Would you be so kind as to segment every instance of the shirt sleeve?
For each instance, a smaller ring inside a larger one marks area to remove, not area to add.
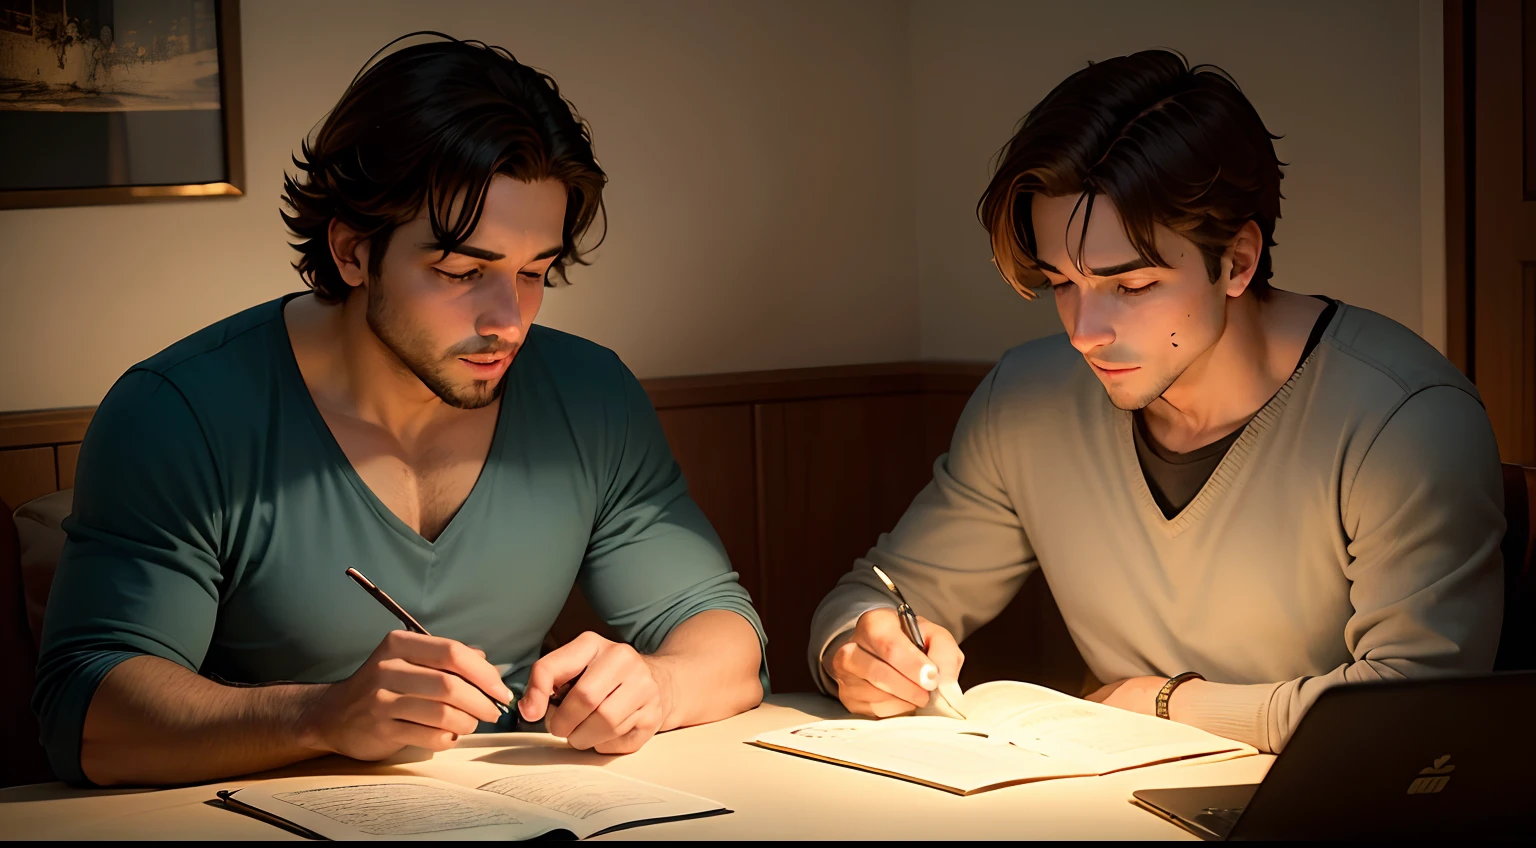
[[[1475,397],[1456,387],[1440,386],[1420,391],[1401,404],[1375,438],[1353,480],[1341,494],[1341,518],[1348,540],[1349,564],[1344,568],[1354,611],[1341,635],[1354,660],[1321,675],[1262,685],[1209,684],[1177,706],[1183,721],[1269,752],[1281,752],[1308,708],[1325,689],[1336,684],[1488,672],[1492,667],[1500,636],[1503,588],[1500,542],[1506,526],[1497,445],[1485,411]]]
[[[705,610],[729,610],[744,617],[757,633],[762,653],[759,676],[765,693],[769,692],[765,630],[745,588],[741,586],[716,532],[688,493],[686,481],[670,450],[657,415],[639,382],[619,363],[623,404],[609,420],[602,442],[607,474],[596,520],[579,577],[580,587],[596,613],[641,653],[655,652],[676,625]]]
[[[935,460],[933,479],[918,495],[891,532],[880,536],[875,546],[846,573],[819,605],[812,622],[808,657],[814,678],[826,694],[836,695],[836,684],[825,672],[821,659],[827,647],[854,626],[861,615],[872,608],[896,606],[893,598],[873,574],[870,565],[877,565],[891,577],[916,613],[948,629],[960,641],[1001,613],[1039,563],[1007,491],[993,449],[991,399],[999,370],[995,367],[969,399],[956,427],[949,452]]]
[[[218,554],[221,514],[218,477],[207,442],[187,402],[173,385],[153,372],[131,371],[117,382],[97,410],[82,445],[71,515],[63,524],[68,536],[54,577],[45,616],[33,706],[41,726],[41,740],[56,775],[71,784],[88,782],[80,766],[81,735],[88,707],[99,683],[120,661],[139,655],[158,656],[195,671],[200,667],[213,634],[222,574]]]

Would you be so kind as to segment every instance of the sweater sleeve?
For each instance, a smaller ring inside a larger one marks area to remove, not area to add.
[[[895,606],[895,602],[873,574],[870,565],[877,565],[895,581],[916,613],[950,630],[959,642],[1003,611],[1038,562],[1005,485],[993,451],[990,403],[998,372],[995,367],[968,401],[956,427],[949,452],[935,460],[933,479],[918,495],[891,532],[880,536],[875,546],[846,573],[820,604],[812,621],[808,657],[813,675],[824,693],[836,695],[836,684],[824,671],[821,658],[829,645],[854,626],[861,615],[872,608]]]
[[[1404,401],[1377,434],[1352,481],[1346,479],[1340,500],[1342,527],[1349,540],[1346,572],[1354,611],[1341,635],[1354,660],[1322,675],[1274,683],[1244,685],[1210,684],[1174,695],[1180,720],[1272,753],[1282,750],[1308,708],[1326,688],[1337,684],[1486,672],[1491,670],[1500,635],[1503,586],[1499,544],[1506,526],[1497,446],[1487,415],[1475,397],[1456,387],[1437,386],[1420,391]]]

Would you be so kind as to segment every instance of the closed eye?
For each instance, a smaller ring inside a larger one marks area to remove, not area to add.
[[[1154,288],[1158,283],[1154,281],[1141,286],[1132,288],[1122,285],[1118,286],[1118,290],[1121,294],[1134,296],[1144,294]]]
[[[450,273],[441,269],[434,269],[439,275],[447,279],[458,281],[468,281],[477,278],[481,272],[479,268],[475,268],[459,274]]]

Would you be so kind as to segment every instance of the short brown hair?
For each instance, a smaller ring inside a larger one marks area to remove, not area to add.
[[[1264,246],[1249,288],[1262,298],[1269,292],[1274,228],[1280,212],[1282,174],[1269,131],[1230,75],[1212,65],[1189,66],[1183,55],[1167,50],[1150,50],[1091,64],[1060,83],[1029,113],[999,157],[995,173],[978,204],[978,217],[991,236],[994,262],[1009,284],[1028,299],[1043,285],[1030,215],[1033,195],[1062,196],[1083,193],[1084,233],[1097,194],[1113,200],[1137,255],[1154,266],[1168,267],[1155,247],[1154,225],[1161,223],[1199,246],[1213,283],[1219,275],[1221,256],[1237,233],[1250,219],[1258,225]]]
[[[435,33],[412,33],[385,46],[380,52],[405,38],[429,34],[445,40],[402,48],[359,73],[294,162],[301,174],[284,178],[284,201],[293,211],[282,216],[300,242],[291,245],[302,254],[293,266],[322,301],[344,301],[350,292],[331,255],[327,230],[338,219],[370,242],[369,275],[375,278],[393,231],[427,210],[437,247],[446,253],[463,243],[477,227],[491,179],[501,173],[522,181],[556,179],[567,187],[567,203],[562,232],[563,247],[547,275],[566,282],[565,269],[573,263],[585,264],[578,242],[603,209],[601,194],[607,178],[594,158],[589,128],[548,75],[521,64],[506,49]],[[464,198],[450,222],[453,203]]]

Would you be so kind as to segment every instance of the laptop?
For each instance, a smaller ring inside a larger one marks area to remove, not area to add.
[[[1208,840],[1503,838],[1529,838],[1536,835],[1536,673],[1522,672],[1482,676],[1342,685],[1326,690],[1313,705],[1260,784],[1134,791],[1131,802]]]

